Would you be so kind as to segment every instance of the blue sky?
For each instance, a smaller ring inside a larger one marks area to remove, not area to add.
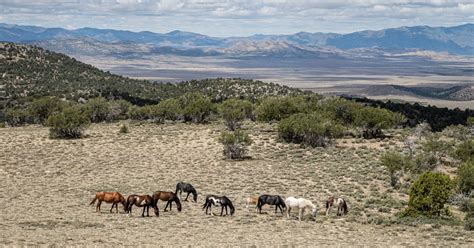
[[[254,34],[289,34],[301,31],[314,32],[328,32],[345,33],[368,29],[380,29],[392,27],[421,25],[448,26],[474,22],[474,0],[433,0],[429,1],[409,0],[359,0],[355,1],[329,0],[219,0],[215,1],[207,0],[36,0],[0,0],[0,22],[6,23],[68,28],[71,29],[85,27],[108,28],[141,31],[168,32],[174,30],[181,30],[195,32],[213,36],[246,36]]]

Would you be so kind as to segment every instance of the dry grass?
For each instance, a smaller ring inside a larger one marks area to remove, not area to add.
[[[198,246],[247,245],[267,246],[282,245],[314,246],[319,245],[397,245],[452,246],[457,245],[472,246],[474,241],[472,234],[462,230],[462,226],[441,226],[385,224],[382,220],[403,208],[408,196],[389,190],[388,177],[376,158],[386,150],[380,147],[401,145],[399,141],[364,141],[352,139],[339,141],[336,147],[311,149],[276,142],[275,126],[245,124],[255,142],[250,149],[253,159],[235,162],[224,159],[221,146],[216,140],[224,125],[217,123],[205,125],[171,124],[160,125],[129,123],[129,133],[119,134],[121,123],[93,125],[87,133],[89,137],[79,140],[49,140],[47,127],[0,128],[0,198],[2,212],[0,222],[0,245],[131,245],[168,246],[173,244]],[[184,202],[183,212],[162,212],[160,217],[141,218],[139,209],[135,208],[133,217],[129,218],[123,214],[108,214],[110,204],[103,205],[101,214],[94,213],[95,209],[88,205],[96,191],[117,190],[126,195],[134,193],[149,194],[157,190],[173,190],[178,181],[192,182],[200,194],[198,203]],[[350,211],[346,218],[319,216],[317,222],[289,220],[273,213],[273,209],[265,208],[266,214],[258,215],[245,212],[244,197],[265,193],[304,197],[317,203],[322,214],[323,202],[331,193],[347,197]],[[213,217],[204,215],[201,206],[204,194],[227,194],[237,208],[234,217]]]

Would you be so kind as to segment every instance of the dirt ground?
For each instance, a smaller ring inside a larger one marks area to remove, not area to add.
[[[217,123],[202,125],[178,124],[130,124],[128,134],[119,134],[120,123],[92,125],[87,131],[88,137],[80,140],[50,140],[47,127],[0,128],[0,246],[49,245],[111,246],[115,245],[164,246],[344,246],[364,245],[369,246],[474,246],[474,236],[459,225],[453,226],[386,224],[377,223],[372,220],[391,215],[402,207],[400,203],[407,200],[406,195],[390,191],[386,174],[376,158],[389,145],[397,146],[398,142],[385,143],[374,141],[343,140],[336,146],[324,149],[307,149],[277,142],[275,127],[261,124],[246,126],[254,141],[250,151],[251,159],[237,162],[224,159],[217,138],[224,125]],[[102,204],[102,213],[98,214],[89,204],[96,191],[119,191],[125,196],[132,194],[149,194],[158,190],[173,190],[178,180],[192,183],[199,192],[198,202],[183,202],[183,211],[161,212],[160,217],[140,217],[141,210],[134,208],[134,215],[128,218],[120,207],[120,214],[109,214],[110,204]],[[296,212],[290,221],[265,205],[266,214],[259,215],[245,210],[244,197],[263,193],[302,197],[312,200],[320,208],[317,221],[296,221]],[[206,216],[201,208],[205,194],[227,195],[237,208],[234,216]],[[348,200],[349,214],[343,218],[336,217],[334,213],[328,217],[322,215],[324,199],[333,194],[344,196]],[[401,206],[392,208],[393,201]]]

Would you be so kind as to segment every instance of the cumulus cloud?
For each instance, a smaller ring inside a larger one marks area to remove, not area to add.
[[[472,0],[355,0],[351,1],[335,0],[150,0],[43,0],[39,1],[17,0],[0,0],[0,17],[2,22],[36,25],[72,27],[89,26],[138,30],[167,31],[178,29],[199,32],[212,35],[248,35],[254,33],[288,33],[301,31],[348,32],[363,29],[376,29],[407,25],[426,25],[447,26],[472,21],[474,13],[474,4]]]

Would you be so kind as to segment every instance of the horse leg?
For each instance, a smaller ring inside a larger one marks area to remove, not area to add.
[[[143,206],[143,207],[142,217],[146,217],[144,215],[146,206]]]
[[[128,211],[129,213],[128,214],[130,218],[132,215],[132,210],[133,204],[130,204],[129,208],[128,206]]]
[[[99,200],[96,207],[96,212],[99,212],[100,214],[100,207],[102,202],[103,201]]]
[[[277,204],[275,207],[275,214],[277,214],[277,210],[278,206]]]
[[[223,215],[224,207],[225,206],[221,205],[221,212],[220,216],[222,216]]]
[[[148,204],[147,206],[147,217],[149,217],[149,208],[150,208]]]
[[[300,222],[304,211],[304,209],[300,208],[299,210],[299,214],[298,218],[299,216],[299,220]]]
[[[287,218],[290,219],[290,217],[291,207],[287,207]]]
[[[167,212],[167,208],[169,204],[169,203],[168,201],[165,207],[164,212]]]
[[[186,197],[184,201],[189,201],[187,200],[190,194],[190,192],[188,192]]]
[[[111,214],[112,212],[112,211],[115,205],[115,203],[113,201],[110,211]]]
[[[228,208],[226,204],[225,208],[226,212],[226,217],[228,214]]]

